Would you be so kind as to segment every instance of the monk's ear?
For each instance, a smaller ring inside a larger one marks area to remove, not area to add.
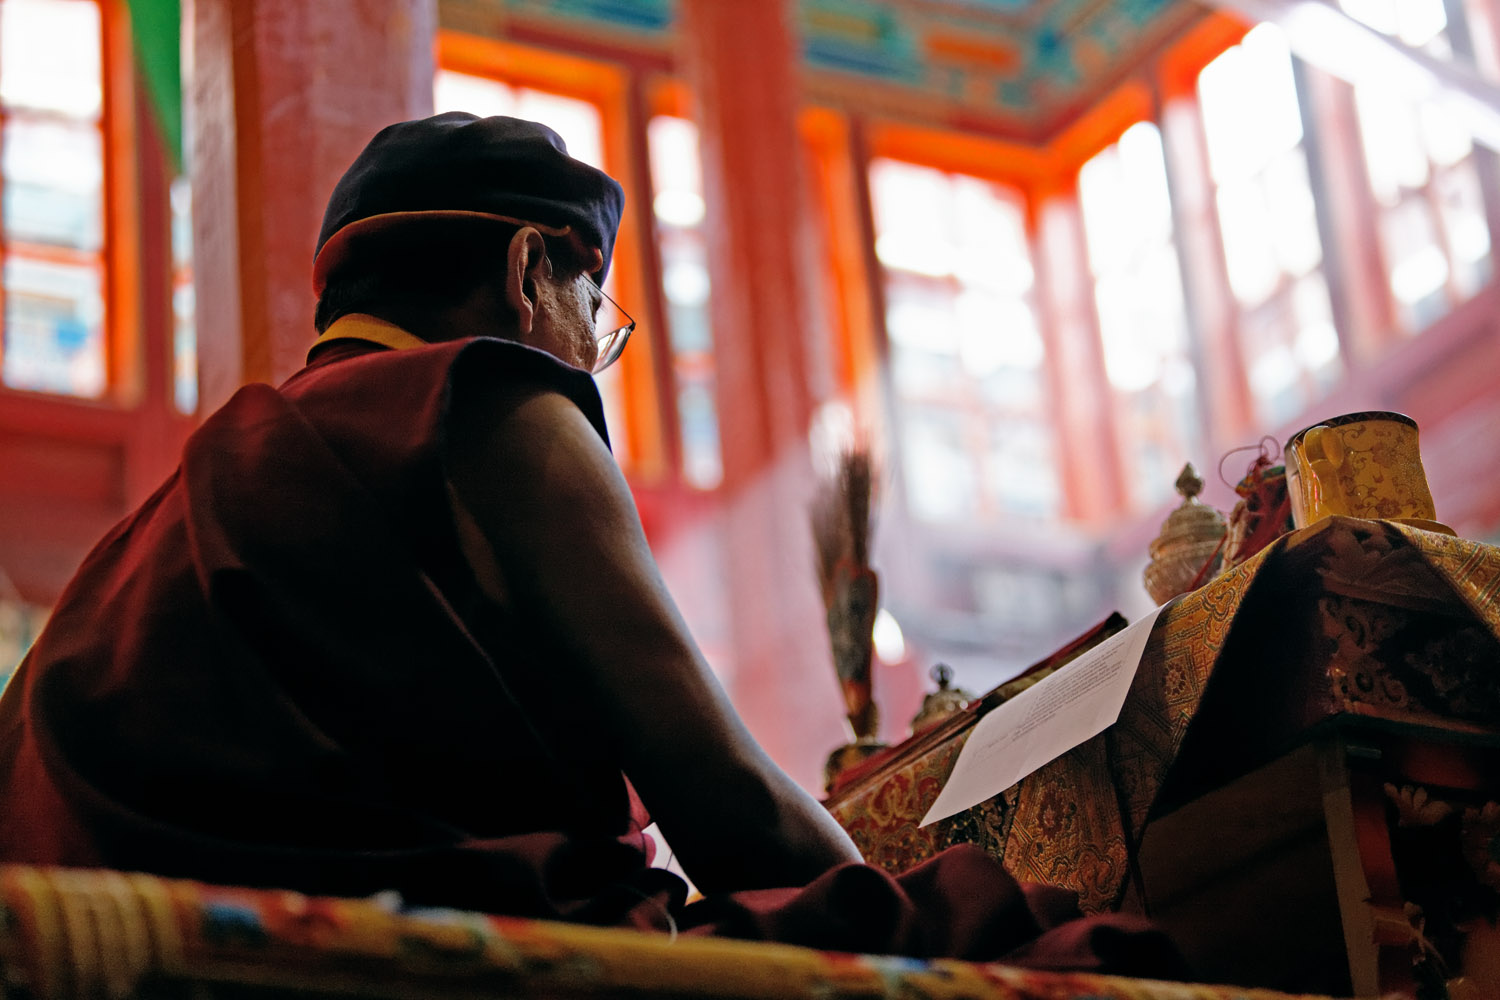
[[[531,227],[520,227],[507,245],[504,290],[506,303],[516,314],[518,333],[529,333],[535,321],[538,301],[537,282],[550,274],[550,267],[543,239],[539,231]]]

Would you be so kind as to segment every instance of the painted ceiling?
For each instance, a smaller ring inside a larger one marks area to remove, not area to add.
[[[800,44],[811,85],[829,93],[845,90],[877,103],[886,100],[908,108],[923,101],[985,119],[1022,138],[1044,141],[1105,94],[1129,68],[1207,12],[1196,0],[795,0]],[[673,45],[679,0],[445,0],[444,7],[488,7],[498,13],[621,38],[637,44],[667,48]],[[727,2],[768,2],[764,0],[723,0]]]

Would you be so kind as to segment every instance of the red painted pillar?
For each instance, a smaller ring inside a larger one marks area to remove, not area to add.
[[[822,758],[845,737],[820,600],[815,586],[807,509],[812,489],[806,430],[828,377],[813,293],[817,273],[804,229],[810,225],[799,153],[797,52],[788,3],[726,3],[721,0],[684,0],[682,7],[683,59],[697,103],[708,219],[713,323],[724,478],[721,486],[733,664],[722,664],[731,696],[757,738],[793,776],[812,788],[820,784]]]
[[[431,113],[435,11],[431,0],[356,0],[335,4],[282,0],[192,0],[185,4],[186,110],[192,180],[201,398],[205,411],[215,407],[246,381],[278,381],[300,367],[313,337],[310,266],[324,204],[338,177],[371,136],[386,124]]]
[[[802,438],[813,408],[808,361],[810,262],[800,235],[807,222],[798,152],[796,54],[783,3],[724,3],[720,0],[686,0],[683,6],[683,35],[701,135],[705,193],[709,211],[713,318],[724,422],[724,480],[732,486],[758,477],[783,442]]]

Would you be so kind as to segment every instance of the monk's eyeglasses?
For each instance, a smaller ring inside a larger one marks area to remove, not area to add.
[[[607,324],[604,333],[596,332],[595,337],[597,348],[596,360],[591,370],[592,374],[597,375],[609,368],[621,355],[635,327],[636,323],[623,308],[604,292],[592,278],[585,276],[598,292],[602,300],[613,307],[624,321],[623,323],[611,322]]]

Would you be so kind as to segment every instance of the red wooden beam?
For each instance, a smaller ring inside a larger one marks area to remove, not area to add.
[[[338,177],[377,130],[394,122],[432,113],[434,6],[421,0],[364,0],[339,4],[309,4],[293,0],[193,0],[187,5],[193,52],[188,94],[194,203],[195,280],[200,308],[199,349],[203,408],[212,410],[245,381],[279,381],[301,366],[313,338],[310,264],[324,205]]]
[[[698,101],[712,288],[711,300],[724,476],[722,489],[733,661],[729,691],[751,728],[772,755],[810,788],[819,787],[821,759],[841,740],[842,719],[828,651],[822,606],[813,579],[810,535],[805,513],[811,493],[807,432],[817,399],[812,387],[828,373],[820,371],[812,284],[818,271],[801,233],[807,222],[797,123],[800,95],[798,57],[785,4],[684,0],[681,8],[684,63]]]

